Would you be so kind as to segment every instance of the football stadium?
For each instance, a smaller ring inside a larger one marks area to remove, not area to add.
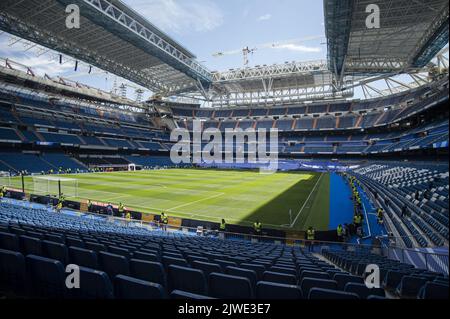
[[[167,0],[1,0],[0,13],[0,299],[119,299],[213,302],[212,299],[269,301],[276,300],[353,300],[448,299],[449,277],[449,70],[448,66],[449,4],[447,0],[325,0],[321,1],[289,0],[280,6],[271,1]],[[269,309],[247,310],[236,307],[233,314],[271,315]],[[188,303],[178,313],[189,313]]]

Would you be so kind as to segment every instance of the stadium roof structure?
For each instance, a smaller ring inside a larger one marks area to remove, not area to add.
[[[194,55],[161,31],[128,6],[117,0],[1,0],[0,5],[0,28],[7,32],[65,54],[122,77],[158,93],[166,95],[172,95],[180,92],[196,90],[198,86],[207,87],[211,84],[211,73],[197,61]],[[79,5],[81,18],[79,29],[70,29],[66,27],[66,19],[68,15],[65,11],[66,6],[73,4]]]
[[[332,98],[351,96],[353,92],[347,91],[343,91],[337,92],[333,84],[333,75],[328,69],[327,61],[323,60],[321,61],[299,62],[287,62],[283,64],[266,65],[249,68],[235,69],[224,72],[213,72],[213,87],[215,95],[213,99],[215,106],[226,106],[244,104],[263,104],[268,101],[277,100],[287,102],[298,102],[307,99],[326,98],[327,96]]]
[[[0,57],[0,84],[7,87],[12,88],[17,85],[20,87],[25,86],[38,92],[43,91],[50,93],[60,94],[68,96],[72,96],[81,100],[86,99],[93,101],[97,101],[100,103],[106,104],[112,108],[118,108],[133,111],[137,111],[145,109],[141,104],[126,98],[103,91],[69,79],[57,76],[53,78],[47,74],[42,77],[37,75],[32,68],[21,64],[9,59],[4,59]]]
[[[270,106],[316,100],[333,100],[353,97],[356,88],[361,87],[365,96],[390,94],[394,92],[426,84],[432,80],[428,75],[432,59],[436,57],[446,61],[442,50],[448,42],[448,31],[449,8],[448,0],[376,0],[380,10],[381,26],[377,29],[367,29],[366,21],[369,14],[366,9],[374,0],[324,0],[325,21],[328,49],[328,61],[286,62],[281,64],[239,68],[221,72],[211,72],[198,62],[194,55],[120,0],[1,0],[0,5],[0,29],[19,37],[67,55],[135,83],[152,91],[158,97],[175,97],[180,101],[206,101],[212,107],[258,106]],[[81,14],[80,29],[68,29],[65,24],[66,16],[65,7],[72,4],[79,5]],[[390,78],[401,74],[410,75],[412,83],[401,82]],[[371,84],[376,81],[385,83],[386,91]]]
[[[325,21],[328,46],[329,67],[332,72],[341,77],[346,75],[407,72],[408,70],[425,67],[448,42],[449,30],[449,0],[381,0],[377,1],[367,0],[324,0]],[[371,11],[366,9],[372,4],[378,5],[380,16],[380,28],[369,28],[366,22]]]

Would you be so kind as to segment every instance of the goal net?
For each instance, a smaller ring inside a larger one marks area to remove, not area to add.
[[[78,197],[78,179],[65,178],[48,176],[33,176],[33,190],[34,194],[39,195],[59,195],[60,192],[68,197]]]

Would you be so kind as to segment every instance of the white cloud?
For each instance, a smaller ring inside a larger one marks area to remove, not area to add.
[[[310,47],[297,44],[283,44],[273,47],[276,49],[282,49],[292,51],[308,53],[316,53],[321,52],[321,48],[317,47]]]
[[[21,42],[14,44],[16,45],[9,46],[9,36],[6,34],[0,36],[0,57],[8,58],[12,61],[31,68],[35,74],[42,75],[47,74],[50,76],[63,75],[74,70],[74,64],[67,63],[63,64],[59,64],[58,61],[54,60],[47,54],[36,56],[33,49],[25,52],[25,49]],[[21,70],[25,68],[17,67]]]
[[[258,20],[259,21],[266,21],[271,19],[272,17],[272,15],[270,14],[266,14],[264,15],[259,17]]]
[[[203,32],[210,31],[222,25],[224,21],[223,15],[219,7],[211,0],[192,0],[188,1],[184,0],[126,0],[125,2],[135,9],[144,17],[161,29],[166,32],[171,32],[179,34],[185,34],[191,32]]]

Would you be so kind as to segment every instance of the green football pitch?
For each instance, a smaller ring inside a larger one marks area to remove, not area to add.
[[[223,218],[230,224],[234,224],[250,226],[257,220],[261,221],[265,227],[287,230],[304,230],[311,226],[318,230],[327,230],[329,222],[329,197],[330,179],[327,173],[296,172],[269,174],[261,174],[255,171],[213,170],[191,169],[170,169],[161,170],[84,174],[56,176],[50,177],[77,181],[76,196],[69,197],[70,199],[109,202],[116,204],[122,202],[127,208],[146,213],[159,214],[162,210],[171,216],[199,220],[218,222]],[[26,177],[27,188],[35,192],[39,191],[32,177]],[[64,193],[65,183],[62,183]]]

